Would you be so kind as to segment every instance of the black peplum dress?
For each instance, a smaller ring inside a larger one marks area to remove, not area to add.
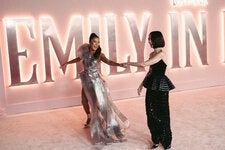
[[[147,120],[148,126],[150,130],[152,140],[154,144],[158,144],[160,143],[165,147],[169,147],[171,144],[172,138],[172,134],[170,126],[170,122],[169,101],[169,91],[175,88],[175,87],[168,77],[165,74],[166,68],[167,66],[162,59],[160,61],[150,66],[152,70],[152,71],[145,79],[143,84],[146,89],[146,96],[145,100],[146,108]]]

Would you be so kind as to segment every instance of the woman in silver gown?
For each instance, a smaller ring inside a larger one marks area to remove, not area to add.
[[[103,80],[99,71],[99,63],[102,61],[110,65],[123,67],[123,64],[120,64],[107,59],[103,53],[101,53],[101,49],[99,45],[99,37],[94,33],[92,33],[89,38],[89,44],[83,44],[78,50],[80,56],[64,64],[69,64],[78,62],[78,61],[82,60],[84,69],[80,74],[81,83],[91,108],[91,136],[93,140],[94,144],[99,143],[107,144],[108,143],[120,141],[121,142],[125,140],[124,135],[122,131],[123,127],[127,127],[129,126],[129,122],[127,118],[123,115],[112,101],[110,97],[109,91],[104,80]],[[118,118],[122,121],[119,122]],[[121,125],[122,122],[124,126]]]

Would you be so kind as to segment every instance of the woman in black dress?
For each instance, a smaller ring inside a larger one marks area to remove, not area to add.
[[[145,101],[148,127],[150,130],[152,141],[153,142],[152,149],[157,148],[160,142],[165,149],[170,149],[171,145],[172,138],[172,134],[170,126],[170,122],[169,101],[169,91],[175,88],[173,84],[165,74],[166,68],[167,67],[166,62],[166,57],[163,51],[163,47],[165,46],[165,42],[162,33],[159,31],[154,31],[149,34],[148,41],[150,45],[154,50],[150,55],[149,60],[142,62],[130,62],[124,63],[127,65],[141,67],[150,66],[149,71],[140,85],[137,90],[140,96],[143,86],[147,89]]]

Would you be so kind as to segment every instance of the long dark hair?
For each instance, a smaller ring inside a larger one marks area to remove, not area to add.
[[[101,53],[101,47],[99,46],[93,55],[94,58],[97,59],[98,59]],[[91,33],[89,37],[89,43],[90,43],[92,39],[97,38],[99,39],[99,35],[98,37],[95,33]]]
[[[101,53],[101,47],[99,46],[93,55],[94,58],[97,59],[98,59]]]

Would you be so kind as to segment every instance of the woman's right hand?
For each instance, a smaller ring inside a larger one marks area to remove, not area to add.
[[[143,88],[143,84],[142,84],[138,87],[137,92],[140,97],[140,95],[141,93]]]
[[[127,62],[123,62],[125,63],[120,63],[121,66],[119,67],[127,68],[128,67]]]

